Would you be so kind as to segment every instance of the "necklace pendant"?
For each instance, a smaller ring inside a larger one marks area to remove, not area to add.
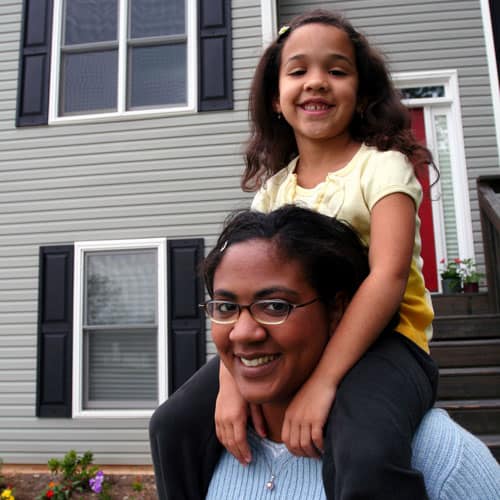
[[[272,491],[275,487],[274,480],[275,480],[275,476],[273,475],[271,475],[270,480],[268,482],[267,481],[265,486],[268,490]]]

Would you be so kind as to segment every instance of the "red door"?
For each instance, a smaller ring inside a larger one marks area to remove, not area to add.
[[[422,185],[423,195],[423,199],[419,211],[419,216],[421,220],[421,226],[420,231],[422,243],[422,257],[424,262],[423,271],[426,287],[430,291],[438,291],[437,263],[436,260],[435,243],[430,189],[429,172],[427,167],[425,170],[419,172],[419,179]],[[411,116],[412,128],[416,137],[422,144],[426,144],[425,128],[424,119],[423,108],[411,108]]]

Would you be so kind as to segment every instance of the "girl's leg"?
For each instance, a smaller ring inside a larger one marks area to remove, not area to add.
[[[393,499],[420,500],[427,498],[423,477],[419,472],[411,468],[412,438],[423,416],[435,401],[438,373],[437,366],[427,354],[403,336],[393,331],[383,334],[364,356],[348,373],[340,384],[327,426],[323,464],[323,478],[328,499],[343,500],[352,499],[389,500]]]
[[[149,425],[150,441],[159,500],[201,500],[205,498],[213,471],[218,461],[222,448],[216,437],[214,419],[216,397],[219,389],[219,358],[213,358],[197,372],[164,403],[155,410]]]

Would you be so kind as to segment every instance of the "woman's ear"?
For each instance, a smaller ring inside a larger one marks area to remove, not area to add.
[[[338,292],[335,297],[335,299],[330,309],[329,322],[330,320],[330,336],[333,336],[338,325],[349,303],[349,300],[344,292]]]

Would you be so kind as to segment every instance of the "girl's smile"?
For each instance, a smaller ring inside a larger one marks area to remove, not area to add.
[[[356,66],[354,48],[346,33],[341,29],[322,24],[308,24],[295,30],[286,41],[282,51],[279,78],[279,96],[275,103],[275,109],[283,115],[294,131],[299,151],[313,141],[349,137],[349,126],[356,109],[357,102],[358,76]]]

